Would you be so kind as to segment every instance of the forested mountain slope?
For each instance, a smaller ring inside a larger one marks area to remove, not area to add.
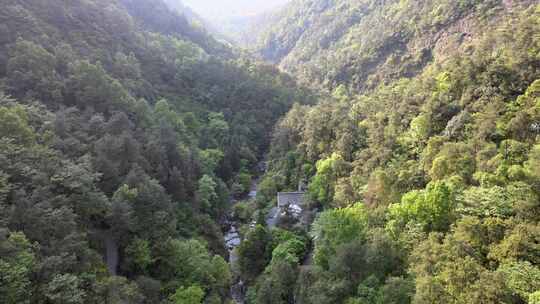
[[[191,8],[187,6],[180,0],[164,0],[163,2],[172,10],[180,14],[185,16],[192,24],[193,22],[193,26],[200,26],[204,25],[204,29],[208,29],[207,21],[205,20],[191,9]]]
[[[262,206],[273,199],[277,191],[296,191],[298,184],[307,184],[307,197],[312,209],[320,212],[312,226],[307,227],[286,214],[279,226],[287,232],[261,227],[249,234],[241,247],[242,273],[249,285],[248,303],[355,304],[457,303],[478,304],[495,303],[538,304],[540,299],[540,4],[526,5],[517,1],[435,1],[296,1],[297,15],[288,20],[296,26],[298,33],[283,25],[278,25],[292,40],[276,38],[273,49],[284,48],[282,65],[297,63],[299,77],[306,77],[303,71],[309,70],[330,88],[336,87],[331,96],[315,106],[295,106],[276,126],[269,156],[269,169],[260,185],[258,200]],[[468,34],[456,49],[441,48],[442,37],[450,41],[452,35],[440,34],[439,42],[416,49],[434,58],[415,66],[414,73],[390,74],[386,67],[405,64],[416,38],[449,31],[460,24]],[[336,18],[336,13],[350,12],[354,2],[367,17],[363,31],[357,32],[342,24],[362,24],[361,19]],[[323,20],[328,21],[318,34],[344,32],[341,40],[332,36],[326,49],[316,44],[322,41],[315,31]],[[364,80],[376,70],[385,81],[369,83],[371,90],[364,91]],[[347,66],[346,77],[334,77],[332,64]],[[498,21],[487,28],[482,25],[492,13]],[[362,49],[375,46],[370,60],[366,61]],[[350,54],[352,62],[366,62],[359,65],[347,65],[342,54]],[[354,53],[345,45],[359,41]],[[311,58],[329,59],[326,65]],[[250,258],[255,252],[265,260]],[[314,255],[309,256],[310,238]]]
[[[273,23],[263,36],[259,51],[292,75],[240,55],[185,18],[179,5],[175,13],[161,0],[0,0],[0,303],[124,303],[199,304],[230,303],[231,274],[220,224],[224,217],[233,217],[242,240],[237,249],[238,286],[247,304],[434,304],[540,304],[540,5],[538,1],[480,0],[297,0],[269,19]],[[275,206],[277,191],[294,191],[305,185],[305,212],[317,215],[312,225],[299,221],[289,209],[276,211],[277,227],[267,227],[267,212]],[[260,179],[256,200],[238,203],[229,211],[230,198],[250,190],[253,169],[268,150],[266,175]],[[325,92],[315,98],[292,78]]]
[[[293,73],[303,82],[331,90],[339,85],[345,85],[356,91],[375,88],[381,82],[385,83],[403,77],[410,77],[420,73],[427,64],[434,60],[443,60],[458,47],[476,37],[497,24],[502,16],[513,10],[519,10],[525,5],[536,1],[468,0],[459,1],[449,0],[434,1],[430,0],[413,1],[405,0],[295,0],[277,14],[278,18],[267,24],[259,39],[256,49],[264,58],[278,64],[286,71]]]
[[[186,298],[213,303],[224,303],[229,295],[230,274],[220,228],[217,223],[226,211],[230,196],[249,191],[251,170],[269,144],[269,134],[278,118],[296,101],[303,103],[309,98],[307,92],[299,90],[292,79],[273,68],[242,57],[192,25],[182,16],[169,10],[161,0],[0,0],[0,303],[186,303]]]

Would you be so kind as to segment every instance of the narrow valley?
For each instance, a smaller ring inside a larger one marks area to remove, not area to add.
[[[0,0],[0,304],[540,304],[540,0],[226,0]]]

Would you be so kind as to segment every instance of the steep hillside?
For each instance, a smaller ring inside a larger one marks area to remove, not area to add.
[[[162,34],[167,35],[179,36],[191,41],[211,54],[230,52],[230,50],[225,50],[225,46],[219,43],[209,36],[203,28],[197,27],[193,24],[192,19],[196,17],[191,14],[191,11],[183,7],[182,3],[176,3],[176,6],[171,6],[171,2],[161,1],[152,2],[145,0],[120,0],[119,2],[141,27],[145,30]]]
[[[185,298],[199,298],[211,303],[224,303],[228,298],[231,278],[219,222],[228,211],[229,197],[249,191],[252,170],[268,146],[273,125],[295,102],[306,103],[309,95],[298,88],[293,80],[272,67],[241,57],[171,10],[160,0],[2,0],[0,14],[0,303],[185,303]]]
[[[248,0],[231,0],[219,1],[211,0],[207,1],[195,0],[191,1],[171,0],[164,0],[171,8],[184,15],[191,21],[196,24],[201,25],[215,37],[223,41],[229,42],[233,45],[244,48],[248,48],[254,45],[259,34],[259,30],[263,30],[265,25],[273,22],[268,18],[274,15],[273,11],[283,6],[290,0],[262,0],[258,1]],[[200,15],[194,12],[199,11]]]
[[[161,0],[0,0],[0,304],[79,304],[124,303],[143,304],[230,304],[232,293],[247,304],[539,304],[540,297],[540,3],[530,0],[298,0],[261,22],[271,23],[262,35],[259,53],[292,74],[243,56],[241,52],[219,42],[193,21],[179,3]],[[238,202],[252,187],[254,172],[264,158],[267,171],[257,182],[256,199]],[[229,266],[223,235],[225,228],[234,234],[234,270]],[[275,208],[277,192],[289,192],[294,205]],[[294,77],[306,85],[322,89],[318,95],[298,85]]]
[[[225,42],[230,40],[229,37],[225,36],[221,30],[218,30],[217,26],[209,21],[198,14],[191,8],[187,6],[180,0],[162,0],[172,11],[177,13],[183,16],[190,22],[191,26],[201,31],[207,32],[210,35],[221,42]]]
[[[305,209],[319,213],[312,226],[305,226],[286,208],[278,225],[282,230],[260,228],[244,240],[240,257],[244,277],[249,286],[248,303],[357,304],[459,303],[463,304],[510,303],[514,304],[539,303],[540,295],[540,33],[540,4],[520,7],[517,2],[505,1],[506,8],[497,2],[480,1],[460,9],[467,1],[400,1],[397,7],[385,6],[395,1],[349,1],[368,5],[363,10],[381,11],[373,21],[376,30],[398,15],[409,16],[404,21],[428,37],[439,37],[430,55],[434,60],[425,60],[409,77],[391,81],[397,75],[383,73],[390,63],[385,59],[380,63],[377,56],[400,58],[412,50],[412,44],[423,42],[401,31],[401,25],[383,26],[388,30],[377,35],[371,31],[355,33],[365,43],[358,46],[360,50],[386,41],[388,49],[374,49],[374,63],[387,81],[359,94],[359,86],[348,87],[368,75],[358,66],[349,66],[351,75],[342,79],[332,78],[337,87],[329,98],[315,106],[295,106],[276,127],[269,157],[269,168],[261,183],[257,199],[262,207],[271,208],[276,192],[296,191],[298,184],[307,185]],[[330,21],[324,33],[332,33],[336,22],[346,22],[345,18],[332,18],[336,8],[334,1],[319,2],[297,18],[294,24],[302,24],[301,16]],[[294,54],[309,43],[314,28],[309,25],[290,54]],[[454,51],[442,42],[463,32],[469,33]],[[479,31],[485,17],[496,14],[498,22],[487,30]],[[348,53],[337,43],[329,45],[327,56]],[[437,14],[446,18],[432,19],[431,7],[438,7]],[[414,12],[408,7],[414,3],[424,3]],[[311,63],[307,58],[299,67],[309,69]],[[318,66],[323,71],[332,70],[331,64]],[[250,259],[254,251],[265,259]],[[350,11],[342,0],[341,10]],[[348,27],[336,27],[351,34]],[[390,37],[407,44],[394,43]],[[288,64],[290,58],[285,57],[283,65]]]
[[[464,43],[476,37],[499,22],[499,19],[510,11],[533,1],[510,1],[492,0],[488,1],[468,0],[461,1],[441,0],[437,1],[431,0],[416,1],[398,0],[383,1],[372,0],[296,0],[279,13],[279,21],[267,24],[267,28],[259,38],[257,51],[266,59],[279,64],[283,69],[297,76],[302,82],[330,90],[339,85],[346,85],[355,91],[368,89],[401,77],[411,77],[421,72],[426,65],[434,60],[442,60]]]

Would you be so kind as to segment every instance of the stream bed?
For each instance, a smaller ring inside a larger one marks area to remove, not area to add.
[[[229,261],[230,267],[233,271],[238,268],[236,264],[238,261],[238,255],[236,249],[240,245],[242,241],[239,230],[240,226],[239,223],[235,222],[233,212],[231,211],[225,223],[228,229],[224,235],[225,244],[229,253]],[[245,302],[246,287],[243,281],[235,276],[234,281],[231,287],[231,296],[233,300],[233,303],[240,304],[244,304]],[[266,218],[266,223],[267,227],[275,227],[278,221],[279,216],[278,207],[273,207],[268,214]],[[250,190],[246,198],[248,200],[255,200],[257,193],[259,179],[253,179]],[[234,206],[238,201],[231,199],[231,206]]]

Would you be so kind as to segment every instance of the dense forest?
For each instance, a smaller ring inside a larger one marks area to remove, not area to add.
[[[253,168],[267,149],[274,124],[295,102],[306,103],[311,94],[298,88],[292,78],[273,67],[249,59],[217,41],[182,15],[173,12],[161,1],[135,0],[90,0],[72,1],[50,0],[2,0],[0,14],[0,221],[0,303],[186,303],[186,297],[204,297],[207,303],[224,303],[228,298],[231,279],[220,223],[231,197],[248,191]]]
[[[413,304],[434,303],[475,304],[540,304],[540,2],[531,0],[292,0],[286,7],[254,20],[248,39],[255,42],[248,51],[215,38],[204,20],[177,0],[0,0],[0,303],[223,304]],[[279,192],[295,191],[304,189],[306,222],[285,210],[274,225],[267,224]],[[234,220],[241,239],[232,256],[223,235]],[[255,198],[245,199],[255,182],[258,186]],[[240,300],[231,295],[237,287]]]
[[[278,63],[301,81],[330,93],[314,106],[297,105],[276,125],[269,155],[269,168],[260,185],[258,201],[262,204],[273,200],[275,192],[295,190],[298,184],[306,184],[310,208],[319,213],[310,227],[286,218],[278,225],[291,235],[261,227],[240,246],[241,261],[245,260],[244,275],[249,282],[248,303],[343,303],[347,304],[432,303],[540,303],[540,127],[540,6],[534,1],[322,1],[293,1],[277,23],[271,24],[261,39],[260,55]],[[248,259],[254,250],[267,258],[264,264]]]
[[[253,47],[264,58],[280,65],[284,70],[292,73],[303,83],[315,84],[319,89],[332,90],[341,84],[355,91],[375,88],[381,84],[387,84],[401,78],[411,78],[422,72],[424,68],[434,60],[444,59],[463,43],[475,37],[485,29],[495,27],[510,10],[522,10],[521,4],[527,5],[537,1],[527,0],[423,0],[417,1],[331,0],[297,0],[282,10],[274,13],[271,20],[264,25],[259,25],[258,43]]]

